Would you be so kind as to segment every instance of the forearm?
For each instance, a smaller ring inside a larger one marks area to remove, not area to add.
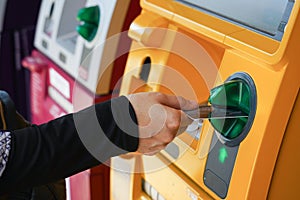
[[[11,146],[8,163],[0,179],[0,194],[8,191],[21,189],[35,185],[39,185],[67,177],[81,171],[97,165],[105,161],[111,157],[125,153],[129,151],[135,151],[138,146],[138,131],[136,126],[131,127],[131,116],[136,123],[136,118],[132,108],[125,96],[114,100],[99,104],[94,107],[90,107],[77,113],[68,115],[39,126],[34,126],[11,132]],[[124,130],[128,130],[133,136],[128,135]],[[130,113],[130,117],[125,113]]]

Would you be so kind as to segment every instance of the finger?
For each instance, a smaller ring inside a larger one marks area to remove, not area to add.
[[[150,151],[146,153],[143,154],[145,155],[149,155],[150,156],[154,155],[158,153],[162,150],[165,149],[166,145],[159,145],[161,146],[156,146],[150,149]]]
[[[167,115],[165,120],[164,125],[160,131],[155,134],[151,137],[162,143],[167,144],[171,142],[178,134],[184,132],[185,129],[186,131],[187,126],[191,124],[193,121],[183,112],[179,110],[165,106],[164,105],[164,109]]]
[[[182,134],[184,132],[185,132],[188,126],[193,123],[193,120],[188,117],[187,116],[184,112],[180,113],[182,114],[181,119],[182,119],[181,122],[179,129],[178,128],[176,136],[178,136]]]
[[[180,134],[186,130],[187,126],[191,124],[194,121],[188,117],[185,113],[180,110],[175,109],[167,106],[163,106],[164,113],[166,114],[164,118],[162,115],[156,116],[150,122],[159,121],[160,126],[156,123],[151,123],[146,127],[139,127],[142,132],[146,132],[145,131],[149,132],[148,136],[148,138],[151,137],[162,143],[166,144],[170,142],[179,134]],[[151,134],[149,131],[151,130]],[[147,137],[142,137],[145,138]]]
[[[180,96],[169,95],[165,94],[158,93],[157,95],[156,93],[159,102],[167,106],[177,109],[185,110],[189,110],[194,109],[198,107],[198,103],[196,101],[192,100],[188,100]]]
[[[146,139],[140,138],[139,143],[139,148],[138,146],[137,152],[145,154],[145,153],[150,152],[151,152],[160,148],[162,148],[167,145],[168,144],[166,144],[161,140],[160,139],[155,137],[150,137],[152,138],[148,138]]]
[[[182,111],[181,112],[181,122],[180,127],[186,127],[192,123],[194,121],[189,117],[188,117],[186,113]]]
[[[180,127],[178,131],[177,130],[177,134],[176,137],[180,135],[186,131],[187,127]]]
[[[143,154],[147,156],[152,156],[160,152],[160,150],[155,151],[146,153]]]

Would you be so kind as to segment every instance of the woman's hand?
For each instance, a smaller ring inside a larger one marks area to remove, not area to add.
[[[139,129],[139,144],[137,152],[142,153],[146,155],[153,155],[157,153],[161,150],[165,148],[176,136],[184,131],[189,124],[193,121],[187,117],[182,110],[191,110],[197,108],[198,104],[194,101],[187,100],[179,96],[166,95],[161,93],[152,92],[150,93],[138,93],[127,96],[133,107],[135,111],[138,123]]]

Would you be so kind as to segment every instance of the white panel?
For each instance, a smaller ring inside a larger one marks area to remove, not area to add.
[[[34,44],[36,48],[42,52],[55,62],[60,67],[91,91],[96,92],[99,77],[107,66],[102,66],[102,59],[105,46],[101,45],[107,40],[110,34],[117,33],[121,31],[126,15],[128,6],[130,2],[129,0],[124,0],[120,1],[114,0],[107,1],[93,0],[43,0],[39,15]],[[80,23],[76,21],[76,16],[79,9],[86,7],[95,6],[93,5],[98,5],[100,9],[100,21],[98,30],[94,39],[90,42],[83,39],[76,31],[76,25]],[[118,42],[117,40],[114,42],[109,44],[110,46],[109,52],[105,51],[105,58],[109,57],[115,54]],[[87,51],[89,54],[88,59],[85,59],[87,62],[86,70],[80,67],[85,57]],[[113,16],[120,16],[118,22],[113,24],[111,22]],[[52,16],[48,17],[53,3],[55,3]],[[110,78],[109,77],[104,85],[109,87],[110,82]],[[115,9],[118,4],[123,6],[118,6],[118,10]],[[82,76],[78,76],[80,72]]]

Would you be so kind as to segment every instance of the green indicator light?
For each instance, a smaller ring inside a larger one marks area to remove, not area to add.
[[[86,23],[83,24],[76,27],[77,32],[84,38],[88,41],[92,41],[94,38],[97,32],[98,27],[97,27],[94,25],[86,22]]]
[[[219,161],[223,164],[227,158],[228,156],[228,155],[227,151],[225,147],[223,147],[219,149]]]
[[[88,41],[92,41],[95,37],[99,26],[100,16],[100,10],[98,6],[91,6],[93,7],[89,7],[83,8],[78,11],[77,20],[80,21],[80,25],[77,26],[77,31],[82,37]]]
[[[89,7],[83,8],[78,11],[77,18],[78,21],[89,22],[87,23],[94,24],[96,26],[100,25],[99,24],[100,16],[100,10],[98,6],[91,6],[93,7]]]

